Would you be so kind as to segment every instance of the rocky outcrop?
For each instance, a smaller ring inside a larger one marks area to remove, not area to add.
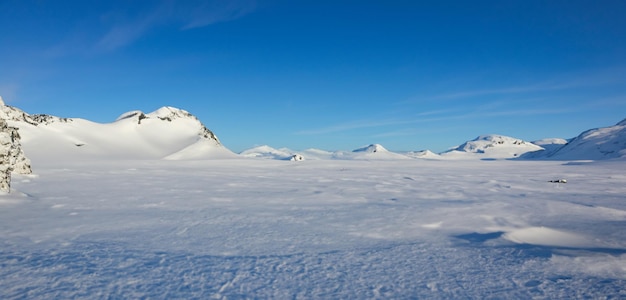
[[[11,173],[26,174],[32,173],[30,161],[24,154],[20,141],[21,138],[17,127],[8,126],[7,119],[19,119],[32,121],[29,116],[21,111],[5,105],[0,96],[0,111],[4,113],[0,117],[0,190],[6,192],[10,192],[10,187]]]
[[[4,118],[0,118],[0,190],[6,192],[10,192],[11,173],[13,172],[21,174],[29,174],[32,172],[30,162],[25,156],[21,148],[19,132],[17,128],[9,126]]]

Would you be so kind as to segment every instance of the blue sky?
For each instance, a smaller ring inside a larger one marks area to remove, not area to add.
[[[78,117],[104,123],[114,121],[121,113],[135,109],[149,112],[166,105],[188,110],[214,131],[226,146],[236,152],[258,145],[304,149],[351,150],[370,143],[380,143],[390,150],[403,151],[429,149],[439,152],[482,134],[496,133],[529,140],[552,137],[570,138],[589,128],[613,125],[626,116],[626,1],[319,1],[244,0],[224,1],[164,0],[142,1],[68,1],[0,0],[0,93],[6,103],[32,113],[45,113],[65,117]]]

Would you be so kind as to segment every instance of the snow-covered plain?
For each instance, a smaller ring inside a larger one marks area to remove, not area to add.
[[[310,160],[299,162],[237,158],[208,160],[131,160],[33,161],[34,175],[14,175],[12,194],[0,195],[0,298],[58,299],[69,298],[282,298],[455,298],[525,298],[625,298],[626,294],[626,160],[609,160],[596,162],[481,160]],[[566,178],[566,184],[547,181]]]

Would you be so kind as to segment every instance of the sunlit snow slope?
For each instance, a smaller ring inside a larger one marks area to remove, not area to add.
[[[553,153],[548,156],[549,159],[560,159],[571,160],[575,159],[596,160],[626,157],[626,119],[625,119],[613,126],[606,127],[587,130]]]
[[[97,123],[78,118],[62,118],[46,115],[30,115],[14,107],[1,106],[0,117],[6,118],[11,125],[19,128],[24,150],[33,162],[55,160],[98,159],[202,159],[232,157],[237,156],[222,145],[216,136],[201,123],[197,118],[186,111],[171,107],[163,107],[153,112],[146,114],[140,111],[134,111],[123,114],[114,122],[105,124]]]
[[[448,151],[441,153],[441,156],[445,158],[513,158],[528,152],[543,150],[543,148],[532,143],[506,136],[498,135],[482,135],[470,141],[468,141]]]

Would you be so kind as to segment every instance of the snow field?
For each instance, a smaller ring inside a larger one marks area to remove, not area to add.
[[[516,161],[437,161],[419,160],[385,161],[317,160],[298,162],[267,160],[230,159],[226,160],[182,161],[145,160],[131,161],[46,162],[39,165],[34,176],[14,176],[13,193],[0,196],[0,298],[232,298],[483,298],[626,298],[626,189],[625,160],[583,163]],[[566,177],[568,184],[547,182]]]

